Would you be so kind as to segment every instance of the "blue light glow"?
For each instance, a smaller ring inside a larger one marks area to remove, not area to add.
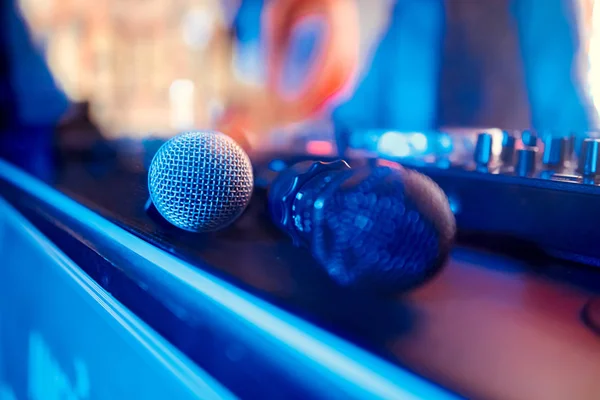
[[[451,211],[454,215],[456,215],[461,211],[461,207],[460,202],[457,196],[450,194],[449,196],[448,194],[448,199]]]
[[[286,163],[282,160],[278,159],[273,159],[269,164],[269,169],[275,172],[280,172],[287,167]]]
[[[419,152],[423,152],[427,149],[428,145],[428,141],[427,136],[422,133],[415,133],[410,135],[410,140],[409,138],[410,143],[415,150]]]
[[[411,153],[411,149],[408,141],[406,135],[398,132],[392,131],[388,131],[381,136],[377,144],[377,149],[378,153],[385,156],[398,157],[408,157]]]
[[[448,150],[452,148],[452,141],[449,135],[445,134],[442,134],[439,139],[439,144],[443,150]]]

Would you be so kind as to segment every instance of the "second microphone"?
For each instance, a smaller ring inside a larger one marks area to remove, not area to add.
[[[455,235],[455,220],[443,191],[430,179],[419,173],[401,168],[395,169],[384,166],[352,168],[342,160],[330,163],[316,162],[305,162],[299,163],[282,172],[272,184],[269,193],[269,211],[274,222],[291,237],[296,245],[302,245],[310,249],[312,254],[333,279],[340,285],[384,293],[408,290],[426,281],[441,269],[446,259]]]

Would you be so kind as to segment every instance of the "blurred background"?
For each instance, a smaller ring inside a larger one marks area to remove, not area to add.
[[[227,18],[220,0],[193,1],[141,0],[21,0],[20,5],[37,47],[42,51],[59,86],[73,101],[90,101],[90,111],[98,124],[110,135],[136,135],[153,131],[165,133],[209,124],[212,115],[221,111],[224,104],[227,84],[231,79],[231,42],[227,26]]]
[[[190,128],[246,129],[252,137],[282,138],[282,131],[309,126],[327,136],[334,125],[388,129],[430,129],[442,126],[488,126],[519,129],[593,130],[596,126],[600,96],[600,2],[592,0],[490,0],[477,2],[468,0],[342,0],[338,1],[238,0],[15,0],[30,31],[32,42],[44,57],[58,87],[74,102],[89,102],[89,114],[107,137],[138,137],[152,134],[166,136]],[[328,17],[311,19],[311,10]],[[290,38],[283,44],[277,42],[286,35]]]

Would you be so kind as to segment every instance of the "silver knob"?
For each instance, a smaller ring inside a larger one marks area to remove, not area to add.
[[[578,170],[582,175],[587,176],[595,176],[599,174],[600,167],[599,162],[600,164],[600,139],[588,139],[590,138],[584,140],[582,145],[578,168]]]

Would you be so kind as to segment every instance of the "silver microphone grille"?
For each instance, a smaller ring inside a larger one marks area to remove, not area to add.
[[[169,222],[182,229],[195,232],[214,231],[224,228],[240,216],[248,204],[253,190],[253,175],[251,162],[242,148],[231,138],[218,132],[204,131],[182,133],[163,144],[154,157],[149,168],[148,184],[151,200],[158,211]]]

